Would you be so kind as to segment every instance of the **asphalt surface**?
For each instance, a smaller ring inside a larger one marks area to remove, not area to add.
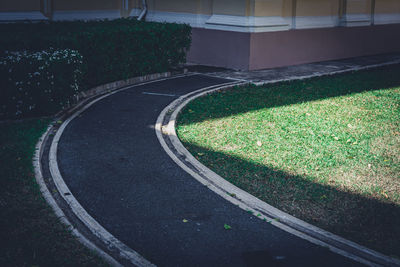
[[[179,96],[204,87],[228,82],[228,80],[197,75],[166,80],[128,89],[110,96],[96,103],[69,124],[62,135],[58,149],[58,163],[62,176],[76,198],[92,217],[117,238],[153,263],[160,266],[356,266],[360,264],[290,234],[263,221],[225,200],[198,182],[174,163],[162,148],[155,134],[154,125],[161,110]],[[224,223],[231,226],[231,230],[225,230]]]

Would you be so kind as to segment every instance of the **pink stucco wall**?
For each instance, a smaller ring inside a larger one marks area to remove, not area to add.
[[[216,30],[198,29],[194,28],[192,34],[193,41],[191,49],[188,54],[188,62],[244,70],[254,70],[307,63],[330,60],[394,52],[400,52],[400,24],[391,24],[389,25],[350,27],[341,27],[316,29],[293,30],[276,32],[256,33],[242,33]]]
[[[253,70],[306,63],[347,58],[361,56],[387,53],[394,52],[400,52],[400,24],[394,24],[390,25],[371,26],[355,27],[341,27],[317,29],[295,30],[278,32],[260,33],[252,33],[250,39],[250,48],[249,69]]]
[[[249,51],[250,43],[250,35],[246,33],[233,32],[227,31],[192,28],[192,46],[188,54],[188,62],[220,67],[225,67],[229,68],[245,70],[249,68],[250,49]]]

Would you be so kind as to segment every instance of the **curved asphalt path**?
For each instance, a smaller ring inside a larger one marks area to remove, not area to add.
[[[151,83],[122,91],[108,97],[96,103],[69,124],[61,137],[58,147],[58,163],[62,176],[75,197],[88,212],[93,217],[105,228],[116,237],[153,263],[160,266],[355,266],[360,264],[292,235],[261,220],[225,200],[198,182],[174,163],[161,147],[155,133],[154,125],[159,114],[169,103],[179,96],[201,88],[228,82],[228,80],[195,75]],[[231,225],[231,230],[224,230],[224,224]],[[189,220],[184,224],[183,219]]]

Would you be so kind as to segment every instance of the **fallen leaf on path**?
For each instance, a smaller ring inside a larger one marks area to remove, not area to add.
[[[227,230],[231,230],[232,227],[230,225],[224,224],[224,229]]]

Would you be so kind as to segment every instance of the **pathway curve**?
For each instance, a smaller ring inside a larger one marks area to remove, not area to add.
[[[152,263],[161,266],[357,266],[358,263],[292,235],[261,220],[227,201],[197,181],[175,164],[162,148],[155,133],[154,127],[157,117],[164,108],[176,98],[189,92],[205,87],[229,82],[229,80],[200,75],[183,76],[133,87],[116,93],[97,102],[69,123],[65,129],[58,144],[58,164],[61,175],[75,197],[91,216],[113,235]],[[224,228],[225,224],[231,226],[230,231]]]

